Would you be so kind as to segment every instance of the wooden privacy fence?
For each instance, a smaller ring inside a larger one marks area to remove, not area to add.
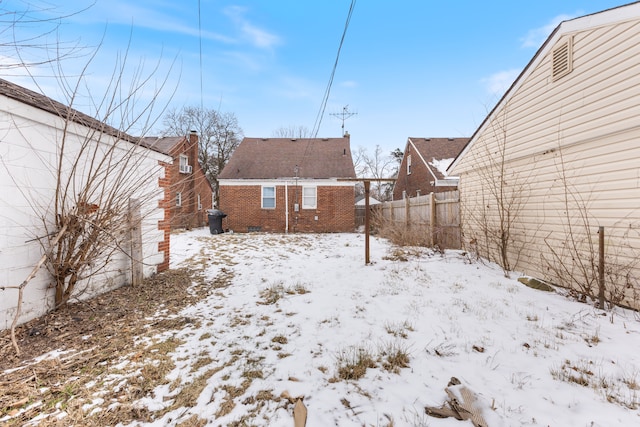
[[[436,193],[401,200],[381,203],[371,208],[379,220],[406,228],[409,233],[426,233],[430,246],[437,246],[443,249],[461,249],[460,218],[460,207],[459,190],[446,192]]]

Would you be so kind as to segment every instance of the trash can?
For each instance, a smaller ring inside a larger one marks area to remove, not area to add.
[[[227,216],[222,211],[213,209],[215,210],[207,210],[208,216],[208,222],[211,234],[220,234],[224,232],[222,225],[222,219]]]

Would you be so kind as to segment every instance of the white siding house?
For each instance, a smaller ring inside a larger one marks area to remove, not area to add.
[[[464,241],[467,247],[502,264],[505,269],[517,271],[574,289],[580,295],[598,295],[599,227],[604,227],[606,297],[610,300],[639,308],[640,274],[640,99],[640,2],[627,5],[563,22],[555,29],[516,80],[474,134],[465,148],[448,169],[449,173],[460,177],[461,204]]]
[[[159,182],[164,176],[164,164],[172,162],[170,157],[135,144],[135,139],[74,110],[69,109],[50,99],[0,79],[0,329],[9,328],[16,312],[18,293],[17,287],[25,280],[44,252],[42,242],[46,245],[54,223],[57,175],[76,176],[68,189],[69,194],[78,194],[86,184],[83,178],[103,160],[101,154],[112,156],[105,187],[88,200],[97,210],[104,202],[105,195],[110,193],[117,178],[136,183],[135,198],[140,203],[141,227],[141,240],[137,251],[141,256],[143,275],[148,276],[156,272],[159,265],[167,264],[168,254],[160,250],[167,237],[159,225],[164,221],[164,210],[160,205],[165,196]],[[110,259],[106,268],[101,273],[77,287],[74,297],[85,298],[132,281],[132,270],[127,225],[123,223],[122,234],[117,239],[122,246]],[[53,309],[54,292],[51,276],[44,266],[25,288],[20,324]],[[82,159],[74,175],[71,170],[76,159]],[[115,144],[117,149],[108,151]],[[64,119],[70,113],[71,119]]]

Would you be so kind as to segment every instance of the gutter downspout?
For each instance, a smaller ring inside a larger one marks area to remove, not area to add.
[[[289,225],[289,214],[288,193],[288,181],[285,181],[285,233],[288,233]]]

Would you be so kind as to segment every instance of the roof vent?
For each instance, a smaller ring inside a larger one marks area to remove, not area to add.
[[[568,74],[572,71],[572,37],[568,37],[564,42],[558,44],[552,53],[552,79],[555,81]]]

